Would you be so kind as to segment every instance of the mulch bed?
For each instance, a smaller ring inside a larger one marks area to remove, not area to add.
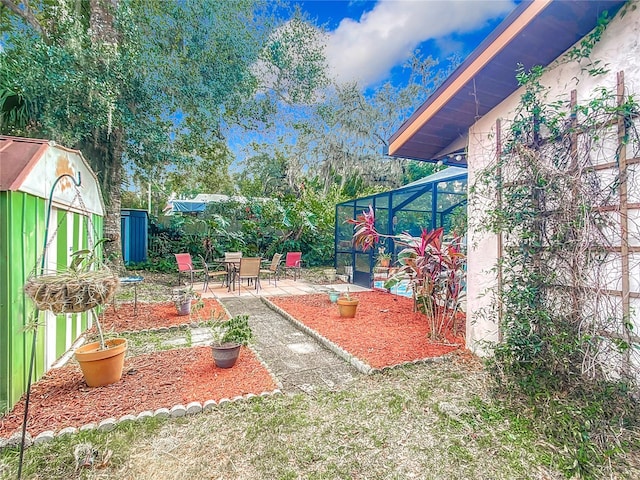
[[[136,331],[160,328],[207,321],[213,318],[227,318],[228,316],[221,304],[215,299],[202,299],[203,307],[199,309],[194,308],[197,302],[192,300],[192,315],[184,316],[178,315],[174,302],[152,303],[137,303],[137,315],[135,315],[133,303],[120,303],[115,307],[110,305],[100,317],[100,322],[105,332],[117,332]]]
[[[352,293],[352,297],[360,299],[355,318],[341,318],[336,304],[332,304],[326,294],[285,297],[270,297],[270,301],[304,324],[372,367],[377,369],[443,355],[463,347],[464,343],[464,315],[459,315],[456,321],[457,335],[450,331],[445,331],[445,337],[441,343],[433,343],[429,337],[429,321],[423,313],[413,312],[413,300],[379,291]]]
[[[127,358],[122,379],[114,384],[97,388],[87,388],[79,368],[75,363],[50,371],[32,387],[27,431],[34,436],[45,430],[57,431],[68,426],[78,427],[113,417],[118,419],[124,415],[182,404],[194,401],[218,400],[252,393],[257,395],[278,388],[270,374],[250,350],[243,347],[238,363],[232,369],[219,369],[215,367],[209,347],[196,347],[158,352]],[[442,355],[463,347],[464,317],[458,319],[457,336],[447,331],[446,344],[430,342],[428,319],[422,314],[413,312],[413,300],[382,292],[374,291],[354,294],[360,301],[355,319],[346,319],[339,316],[337,307],[324,294],[286,297],[272,297],[271,301],[300,321],[374,368],[380,368]],[[138,316],[133,316],[133,304],[119,304],[116,311],[111,305],[100,318],[105,331],[121,332],[167,327],[209,320],[214,315],[227,315],[216,299],[204,299],[204,308],[189,317],[178,316],[173,302],[138,304]],[[25,404],[21,400],[11,412],[0,418],[0,437],[7,438],[20,429]]]
[[[270,374],[250,350],[242,347],[237,363],[231,369],[220,369],[214,366],[210,347],[184,348],[131,357],[126,360],[122,379],[114,384],[97,388],[86,387],[79,365],[70,365],[49,371],[44,377],[32,386],[27,427],[28,432],[33,436],[47,430],[57,431],[68,426],[78,427],[90,423],[97,423],[112,416],[117,419],[127,414],[135,415],[146,410],[153,411],[161,407],[170,408],[178,404],[186,405],[194,401],[203,403],[207,400],[218,400],[252,393],[258,395],[266,391],[271,392],[277,388]],[[21,428],[25,402],[21,400],[12,411],[0,419],[0,437],[7,438]]]

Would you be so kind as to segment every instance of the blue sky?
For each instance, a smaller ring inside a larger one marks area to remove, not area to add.
[[[298,5],[310,20],[325,31],[326,57],[331,76],[338,81],[357,81],[365,95],[374,91],[376,87],[388,81],[399,87],[406,85],[409,72],[402,67],[418,47],[425,57],[429,55],[441,61],[440,68],[447,68],[446,59],[455,54],[461,59],[465,59],[522,0],[283,0],[291,5]],[[262,143],[268,136],[273,140],[284,133],[279,126],[276,132],[241,132],[233,128],[228,137],[229,145],[236,158],[232,169],[237,170],[241,161],[256,154],[251,147],[253,140]]]
[[[317,24],[325,27],[328,32],[326,55],[333,73],[340,79],[347,81],[357,80],[364,89],[389,80],[402,84],[402,78],[397,76],[401,66],[419,46],[425,54],[430,54],[436,59],[444,60],[453,54],[457,54],[464,58],[512,11],[520,0],[293,0],[289,3],[298,4]]]

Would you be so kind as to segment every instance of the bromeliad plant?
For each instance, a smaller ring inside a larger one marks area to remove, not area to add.
[[[454,237],[445,241],[442,227],[429,231],[423,227],[420,237],[415,237],[406,232],[394,235],[380,234],[375,227],[375,215],[373,209],[370,205],[369,210],[365,210],[353,220],[347,220],[354,225],[355,230],[353,238],[355,245],[366,251],[373,247],[383,238],[391,238],[396,245],[404,247],[398,254],[399,269],[384,283],[387,289],[402,281],[408,281],[412,287],[414,304],[427,315],[431,323],[431,336],[433,340],[443,340],[444,330],[455,326],[455,317],[460,310],[464,294],[466,255],[462,252],[460,237]]]

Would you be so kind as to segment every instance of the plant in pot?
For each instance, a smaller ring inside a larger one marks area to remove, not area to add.
[[[172,299],[175,305],[178,315],[183,316],[190,315],[192,308],[192,300],[196,299],[200,300],[200,295],[194,291],[190,285],[189,287],[178,288],[173,290],[173,294]]]
[[[328,295],[331,303],[336,303],[338,299],[340,296],[340,292],[332,288],[328,290]]]
[[[335,281],[337,272],[335,268],[325,268],[327,269],[323,269],[323,274],[327,281],[331,283]]]
[[[384,251],[386,250],[384,246],[382,246],[378,248],[377,260],[378,266],[382,267],[387,268],[390,266],[392,256],[393,255],[389,252]]]
[[[80,365],[87,385],[93,387],[108,385],[121,379],[127,342],[124,338],[105,339],[95,308],[110,302],[119,284],[118,277],[107,267],[101,263],[95,249],[107,239],[102,239],[91,249],[79,250],[71,254],[71,263],[65,271],[30,277],[24,287],[24,291],[34,302],[39,310],[51,310],[53,314],[91,312],[99,334],[99,341],[88,343],[76,349],[75,357]]]
[[[231,368],[236,362],[240,351],[240,347],[248,345],[253,339],[253,333],[248,323],[249,315],[237,315],[228,320],[215,322],[212,328],[212,352],[215,364],[219,368]]]
[[[340,316],[346,318],[354,318],[356,313],[357,308],[359,301],[357,298],[351,297],[349,290],[347,289],[343,296],[342,296],[337,299],[337,303],[339,311]]]

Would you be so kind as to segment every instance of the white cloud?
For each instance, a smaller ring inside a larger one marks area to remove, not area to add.
[[[447,36],[456,33],[474,32],[484,26],[488,20],[504,15],[514,8],[514,3],[510,0],[380,0],[372,10],[364,13],[358,21],[345,18],[335,30],[329,34],[327,41],[327,59],[333,73],[339,81],[350,81],[357,80],[363,86],[369,86],[385,78],[393,67],[405,61],[419,44],[429,39],[442,40]]]

